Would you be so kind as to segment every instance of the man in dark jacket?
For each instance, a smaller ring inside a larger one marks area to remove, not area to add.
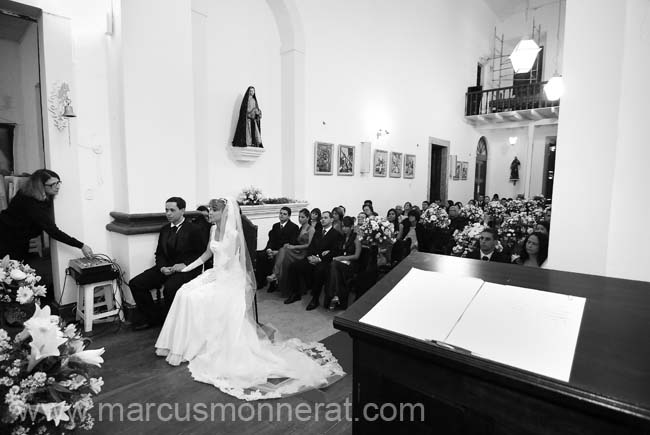
[[[473,252],[468,255],[467,258],[475,259],[479,259],[483,261],[497,262],[510,263],[507,255],[501,252],[496,251],[496,247],[498,242],[498,234],[496,229],[492,228],[487,228],[480,234],[479,244],[480,249]]]
[[[165,206],[166,217],[169,223],[163,226],[160,232],[157,247],[155,253],[155,265],[131,279],[129,286],[136,302],[138,311],[144,318],[134,323],[134,329],[138,330],[161,324],[172,303],[177,290],[184,284],[194,278],[202,272],[201,267],[188,272],[180,272],[184,267],[198,258],[205,250],[207,244],[200,228],[195,224],[184,218],[186,203],[182,198],[172,197],[167,200]],[[164,286],[165,313],[160,313],[153,301],[150,290]]]
[[[256,279],[258,289],[263,287],[266,283],[266,277],[270,275],[272,271],[275,259],[280,249],[286,244],[295,244],[299,234],[300,230],[298,226],[290,220],[291,213],[291,209],[285,206],[280,209],[279,216],[279,222],[275,223],[268,234],[268,241],[264,250],[257,252],[256,271]],[[272,291],[270,287],[269,291]]]

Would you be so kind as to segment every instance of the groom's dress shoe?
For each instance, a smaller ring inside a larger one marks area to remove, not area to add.
[[[319,300],[313,299],[311,301],[306,308],[307,311],[309,311],[313,310],[319,306],[320,305],[318,301]]]
[[[292,295],[284,301],[284,304],[290,304],[301,300],[301,296],[296,294]]]

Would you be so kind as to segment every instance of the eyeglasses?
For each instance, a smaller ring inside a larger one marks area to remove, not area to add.
[[[55,181],[57,182],[49,183],[45,183],[45,186],[51,187],[51,188],[60,186],[62,183],[62,181]]]

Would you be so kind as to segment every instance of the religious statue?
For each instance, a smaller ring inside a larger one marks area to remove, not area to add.
[[[517,157],[515,155],[515,157],[511,163],[510,168],[510,181],[513,181],[513,184],[517,184],[516,183],[519,179],[519,167],[521,164]]]
[[[254,86],[249,86],[244,95],[240,109],[240,112],[232,145],[238,147],[263,147],[261,137],[261,126],[260,122],[262,114],[258,104]]]

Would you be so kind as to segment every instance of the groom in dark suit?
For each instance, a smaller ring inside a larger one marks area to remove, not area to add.
[[[302,292],[301,281],[309,282],[311,278],[312,298],[306,309],[313,310],[319,306],[319,298],[328,273],[333,258],[339,254],[341,244],[344,236],[332,227],[332,220],[330,212],[324,211],[321,218],[322,232],[315,233],[309,246],[307,252],[307,257],[291,264],[288,271],[288,281],[292,294],[284,303],[289,304],[300,300]]]
[[[184,284],[200,274],[203,269],[197,268],[189,272],[181,273],[182,269],[200,256],[206,250],[207,242],[200,227],[184,218],[186,203],[181,197],[172,197],[167,200],[165,206],[165,214],[169,222],[161,229],[155,254],[155,266],[141,273],[130,280],[129,286],[136,302],[138,311],[144,319],[134,324],[134,329],[138,330],[161,324],[171,304],[178,289]],[[161,313],[154,304],[150,290],[164,286],[165,312]]]

